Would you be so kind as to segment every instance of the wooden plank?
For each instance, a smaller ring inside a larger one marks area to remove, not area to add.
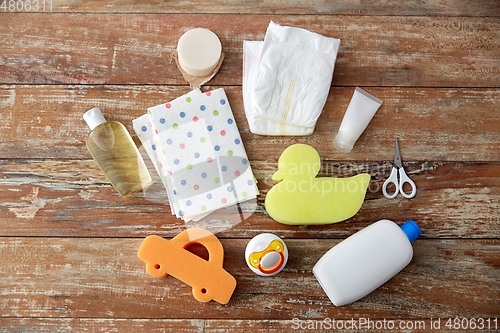
[[[500,233],[500,164],[417,162],[409,164],[406,170],[417,185],[418,191],[416,197],[410,200],[401,197],[391,200],[385,198],[381,192],[381,186],[390,173],[392,166],[388,163],[354,163],[337,161],[324,164],[319,176],[332,176],[347,177],[366,171],[373,176],[363,207],[354,217],[344,222],[323,226],[288,226],[275,222],[266,214],[263,202],[267,191],[275,184],[270,178],[276,167],[276,162],[251,162],[261,192],[256,205],[248,204],[244,206],[246,213],[245,217],[234,210],[210,219],[202,226],[215,231],[220,229],[212,229],[216,218],[218,227],[225,220],[227,227],[219,236],[224,237],[252,237],[261,232],[272,232],[286,238],[344,238],[378,220],[386,218],[400,223],[412,218],[418,222],[425,238],[496,238]],[[164,195],[164,190],[159,184],[158,191],[136,194],[130,198],[121,198],[91,160],[81,161],[53,161],[0,161],[0,235],[8,236],[109,237],[144,237],[152,233],[171,238],[187,227],[183,221],[172,216],[167,201],[161,201],[159,193]]]
[[[489,319],[489,325],[490,329],[486,329],[488,326],[488,319],[484,318],[480,320],[466,318],[462,320],[457,318],[434,318],[430,319],[416,318],[389,320],[382,318],[359,318],[347,320],[339,320],[335,318],[326,318],[318,320],[312,320],[295,318],[291,320],[207,320],[206,325],[205,332],[225,332],[227,331],[239,333],[249,332],[292,332],[298,330],[302,332],[327,333],[337,330],[343,332],[380,332],[389,333],[402,331],[407,332],[437,331],[442,332],[470,332],[466,325],[472,325],[477,328],[479,323],[482,328],[481,332],[497,332],[495,322],[493,318]]]
[[[493,317],[489,321],[490,325],[488,330],[488,318],[483,318],[482,320],[465,318],[467,319],[460,318],[457,323],[455,318],[436,318],[428,319],[422,318],[392,319],[388,320],[385,318],[364,318],[348,319],[344,320],[335,318],[325,318],[317,320],[295,318],[291,320],[206,320],[205,332],[224,332],[228,331],[236,333],[255,332],[292,332],[297,330],[301,332],[327,333],[337,330],[343,332],[363,332],[370,333],[375,332],[391,333],[400,331],[409,332],[437,331],[442,332],[470,332],[469,325],[474,325],[477,330],[478,325],[483,328],[480,332],[498,332]]]
[[[333,86],[428,86],[449,87],[457,85],[471,87],[500,87],[499,67],[500,24],[497,18],[452,17],[350,16],[296,15],[212,15],[86,14],[3,14],[0,23],[0,43],[2,50],[0,61],[0,83],[59,84],[184,84],[180,72],[169,58],[183,32],[195,27],[205,27],[220,35],[226,54],[220,73],[211,81],[217,85],[241,85],[243,40],[263,40],[266,29],[271,19],[283,25],[302,27],[324,35],[342,39],[333,81]]]
[[[335,318],[326,318],[318,320],[311,320],[296,318],[289,320],[261,320],[193,319],[180,320],[170,319],[121,319],[65,318],[2,318],[1,332],[24,332],[51,333],[55,331],[60,332],[150,332],[154,333],[177,332],[199,332],[210,333],[231,332],[238,333],[255,332],[259,333],[268,332],[274,333],[293,331],[323,333],[330,332],[334,329],[338,329],[344,332],[364,332],[369,333],[375,331],[385,333],[391,333],[401,329],[407,332],[437,331],[442,332],[470,332],[469,325],[474,325],[478,331],[482,327],[481,332],[499,332],[495,327],[495,323],[491,317],[488,323],[488,318],[461,318],[456,322],[457,318],[440,318],[424,319],[420,318],[396,319],[388,320],[384,318],[360,318],[349,320],[339,320]]]
[[[313,135],[305,137],[274,137],[254,135],[249,130],[243,106],[241,87],[224,87],[229,100],[250,161],[276,161],[284,149],[295,142],[309,144],[317,149],[324,160],[376,161],[393,161],[394,137],[399,136],[403,161],[500,161],[500,93],[500,89],[418,88],[366,88],[370,92],[382,99],[384,103],[356,144],[352,152],[345,154],[335,149],[332,144],[353,93],[353,87],[338,87],[332,88]],[[131,121],[145,113],[147,108],[174,99],[189,91],[188,87],[140,86],[73,86],[39,85],[35,86],[17,85],[8,86],[2,85],[0,89],[0,158],[29,158],[86,159],[91,158],[85,147],[85,141],[90,131],[82,118],[82,113],[95,106],[99,106],[108,119],[123,122],[135,138]],[[207,86],[206,90],[221,88],[218,86]]]
[[[65,332],[132,332],[149,332],[154,333],[177,332],[181,333],[204,332],[204,319],[118,319],[104,318],[100,319],[88,318],[1,318],[1,323],[0,332],[4,333],[17,332],[31,332],[42,333]]]
[[[463,0],[449,2],[442,0],[429,2],[413,1],[396,2],[392,1],[366,1],[362,2],[351,0],[338,1],[326,0],[311,0],[306,3],[298,0],[288,0],[285,7],[281,1],[250,1],[232,0],[230,7],[226,1],[214,1],[200,0],[187,2],[164,2],[136,1],[132,3],[127,1],[111,0],[77,1],[46,1],[47,5],[45,9],[40,5],[37,11],[33,6],[29,9],[19,7],[20,11],[14,6],[8,6],[3,12],[44,12],[111,13],[162,13],[171,14],[175,13],[208,14],[222,13],[227,14],[290,14],[347,15],[384,15],[437,16],[474,16],[489,17],[500,16],[500,8],[497,1],[491,0],[484,0],[471,2]]]
[[[224,306],[214,302],[200,303],[192,297],[190,287],[172,277],[156,280],[145,273],[144,263],[137,258],[136,253],[142,239],[88,238],[63,239],[59,238],[0,238],[0,287],[2,316],[9,317],[122,318],[188,319],[193,318],[290,320],[294,318],[317,319],[385,318],[390,319],[412,318],[495,317],[499,312],[498,295],[500,291],[498,276],[500,242],[496,240],[431,240],[419,239],[414,242],[414,258],[410,265],[383,286],[368,296],[350,306],[333,307],[311,272],[312,267],[322,255],[340,241],[331,239],[319,240],[310,239],[286,240],[290,255],[288,264],[280,274],[272,278],[260,277],[250,272],[243,259],[247,239],[222,239],[225,252],[224,268],[237,278],[238,285],[230,302]]]

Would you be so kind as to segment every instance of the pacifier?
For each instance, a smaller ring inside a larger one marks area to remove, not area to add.
[[[262,276],[272,276],[280,272],[286,264],[288,259],[288,251],[286,246],[282,239],[275,235],[268,233],[264,233],[258,235],[251,239],[246,248],[245,255],[245,260],[249,268],[255,273]]]

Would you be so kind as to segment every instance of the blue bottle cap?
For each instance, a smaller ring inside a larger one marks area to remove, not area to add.
[[[421,230],[417,224],[417,223],[412,220],[408,220],[408,221],[400,227],[404,231],[408,238],[410,242],[412,242],[420,236],[422,235],[422,234]]]

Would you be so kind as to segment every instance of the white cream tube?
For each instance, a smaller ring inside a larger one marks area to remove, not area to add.
[[[383,101],[379,99],[358,87],[357,86],[344,116],[338,133],[333,143],[334,147],[340,151],[346,153],[351,151],[355,143],[367,126],[378,109],[382,105]]]

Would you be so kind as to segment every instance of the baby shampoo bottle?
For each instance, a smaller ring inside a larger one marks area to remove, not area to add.
[[[107,178],[123,198],[133,193],[138,191],[147,186],[151,183],[151,178],[144,162],[138,150],[129,133],[123,124],[115,121],[106,121],[99,108],[96,107],[86,112],[83,116],[91,130],[91,132],[86,142],[87,149]]]
[[[338,244],[326,253],[316,264],[313,269],[313,273],[334,305],[339,306],[351,303],[367,295],[382,285],[409,264],[413,256],[412,242],[421,235],[421,230],[415,222],[410,220],[400,227],[394,222],[387,220],[381,220],[359,231]]]

